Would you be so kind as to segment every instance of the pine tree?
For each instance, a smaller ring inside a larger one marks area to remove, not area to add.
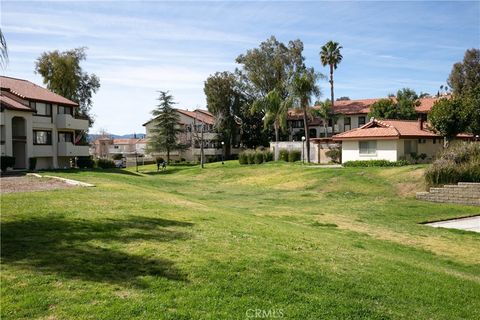
[[[155,109],[151,112],[154,117],[154,127],[151,131],[148,143],[148,148],[150,152],[166,152],[167,156],[167,162],[170,162],[170,151],[179,150],[184,148],[183,144],[178,143],[177,135],[182,132],[182,128],[177,127],[180,119],[176,109],[172,107],[175,103],[172,96],[166,91],[159,91],[160,95],[158,99],[159,103]]]

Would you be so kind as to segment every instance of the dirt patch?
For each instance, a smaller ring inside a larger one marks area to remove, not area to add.
[[[28,192],[37,191],[44,191],[58,189],[71,188],[75,186],[69,184],[63,181],[55,179],[42,177],[42,178],[31,176],[16,176],[12,177],[4,177],[0,178],[0,190],[2,194],[5,193]]]

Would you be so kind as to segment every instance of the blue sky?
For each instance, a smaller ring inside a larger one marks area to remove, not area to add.
[[[170,90],[181,108],[205,107],[203,84],[207,77],[217,71],[235,70],[235,57],[273,35],[283,42],[298,38],[304,41],[306,64],[325,74],[328,70],[320,66],[318,53],[322,44],[329,40],[335,40],[343,45],[343,60],[335,74],[336,97],[347,96],[353,99],[360,98],[382,97],[403,87],[411,87],[418,91],[436,93],[440,85],[444,84],[453,64],[461,60],[466,49],[480,46],[480,2],[432,2],[379,2],[220,2],[100,1],[70,1],[34,2],[1,0],[1,26],[9,47],[10,62],[5,74],[30,80],[38,84],[42,83],[41,77],[34,74],[34,61],[42,52],[58,49],[63,50],[83,46],[89,47],[87,61],[82,65],[85,70],[100,77],[101,87],[94,99],[93,113],[97,119],[91,133],[104,129],[113,133],[145,132],[142,124],[150,118],[150,111],[156,106],[157,90]],[[326,98],[329,84],[324,80],[320,85]]]

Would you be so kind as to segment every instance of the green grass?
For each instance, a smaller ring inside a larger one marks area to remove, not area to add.
[[[297,164],[273,163],[240,167],[235,161],[224,164],[210,164],[203,170],[197,167],[170,167],[166,172],[156,173],[155,166],[142,167],[140,173],[124,170],[53,172],[59,176],[94,183],[97,187],[2,195],[1,247],[2,251],[1,294],[1,319],[248,319],[255,315],[282,315],[284,319],[480,319],[480,234],[427,227],[420,222],[477,214],[480,208],[422,202],[414,200],[414,192],[423,189],[422,176],[424,165],[395,168],[349,168],[339,169],[307,168]]]

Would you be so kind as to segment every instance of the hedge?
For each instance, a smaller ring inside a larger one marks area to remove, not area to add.
[[[411,163],[405,160],[394,161],[382,160],[358,160],[354,161],[348,161],[343,164],[344,167],[397,167],[409,165]]]
[[[96,163],[97,167],[103,169],[107,169],[116,168],[114,161],[107,159],[98,159]]]
[[[480,182],[480,142],[474,142],[468,143],[462,142],[457,143],[453,143],[439,154],[437,158],[425,172],[425,178],[427,186],[433,186],[447,184],[454,184],[460,182]]]
[[[6,169],[10,167],[13,168],[15,164],[15,157],[9,156],[1,156],[0,160],[1,164],[1,170],[2,172],[6,171]]]
[[[288,154],[288,160],[289,162],[293,162],[300,161],[301,159],[301,152],[297,150],[290,150]]]
[[[90,169],[94,167],[94,160],[89,156],[80,156],[82,157],[78,157],[76,163],[79,168],[88,168]]]
[[[266,162],[272,161],[273,159],[273,155],[270,151],[258,149],[256,150],[246,150],[241,152],[238,156],[239,163],[242,165],[251,164],[260,164]]]

